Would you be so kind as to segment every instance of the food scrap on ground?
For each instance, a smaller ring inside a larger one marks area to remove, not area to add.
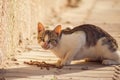
[[[41,67],[41,69],[46,68],[48,71],[50,68],[54,68],[61,69],[63,66],[58,67],[54,64],[47,63],[44,61],[41,62],[37,61],[33,61],[31,60],[30,62],[26,62],[25,60],[24,64],[32,65],[36,65],[37,67]]]

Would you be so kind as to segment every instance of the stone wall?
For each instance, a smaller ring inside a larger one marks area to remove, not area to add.
[[[37,24],[39,21],[43,23],[44,24],[50,24],[51,22],[51,18],[52,18],[57,15],[60,14],[63,9],[66,5],[67,4],[67,0],[0,0],[0,49],[1,51],[0,55],[2,53],[6,56],[14,55],[16,52],[17,48],[21,46],[25,48],[25,46],[29,44],[29,42],[33,40],[36,36],[37,32],[36,27],[37,29]],[[34,37],[31,35],[35,35]],[[35,42],[37,41],[32,41]]]
[[[10,27],[13,26],[14,21],[12,20],[13,16],[12,18],[13,13],[11,12],[9,11],[11,11],[13,6],[12,7],[12,2],[5,0],[0,0],[0,30],[1,34],[0,35],[0,57],[1,55],[0,60],[3,59],[3,54],[5,56],[9,56],[7,55],[11,53],[15,50],[11,49],[13,48],[12,44],[13,46],[12,39],[12,34],[11,36],[12,33],[11,32],[13,28],[14,27]]]

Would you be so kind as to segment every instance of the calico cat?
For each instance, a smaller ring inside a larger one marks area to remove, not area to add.
[[[90,60],[101,60],[103,65],[104,64],[107,65],[120,64],[120,52],[118,50],[118,45],[115,39],[110,35],[106,32],[100,28],[94,25],[90,24],[86,24],[78,26],[72,29],[69,28],[64,30],[61,30],[61,25],[55,26],[57,27],[53,30],[45,30],[44,26],[40,23],[38,23],[38,42],[41,46],[43,49],[50,50],[56,55],[59,59],[56,65],[59,66],[68,65],[70,64],[72,60],[78,60],[88,58]]]

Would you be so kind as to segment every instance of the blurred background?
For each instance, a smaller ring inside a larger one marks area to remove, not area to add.
[[[57,25],[59,24],[62,25],[62,28],[70,27],[74,27],[83,24],[93,24],[99,26],[103,29],[110,33],[118,42],[120,45],[120,0],[0,0],[0,43],[1,57],[3,53],[7,57],[15,55],[16,53],[20,53],[31,50],[38,46],[37,39],[36,41],[37,31],[37,23],[40,22],[48,29],[52,29]]]

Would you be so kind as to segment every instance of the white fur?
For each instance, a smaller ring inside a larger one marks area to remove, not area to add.
[[[104,45],[103,47],[102,43],[102,39],[105,39],[103,38],[99,39],[96,45],[96,46],[91,47],[87,47],[85,46],[86,42],[86,36],[84,32],[82,31],[77,31],[79,32],[75,32],[71,34],[63,34],[60,40],[58,45],[50,50],[56,55],[56,56],[60,58],[61,63],[59,62],[60,64],[58,65],[66,65],[71,64],[69,63],[73,60],[78,60],[86,58],[102,59],[103,59],[103,64],[109,65],[110,64],[120,64],[120,52],[117,51],[113,53],[109,50],[107,45]]]

